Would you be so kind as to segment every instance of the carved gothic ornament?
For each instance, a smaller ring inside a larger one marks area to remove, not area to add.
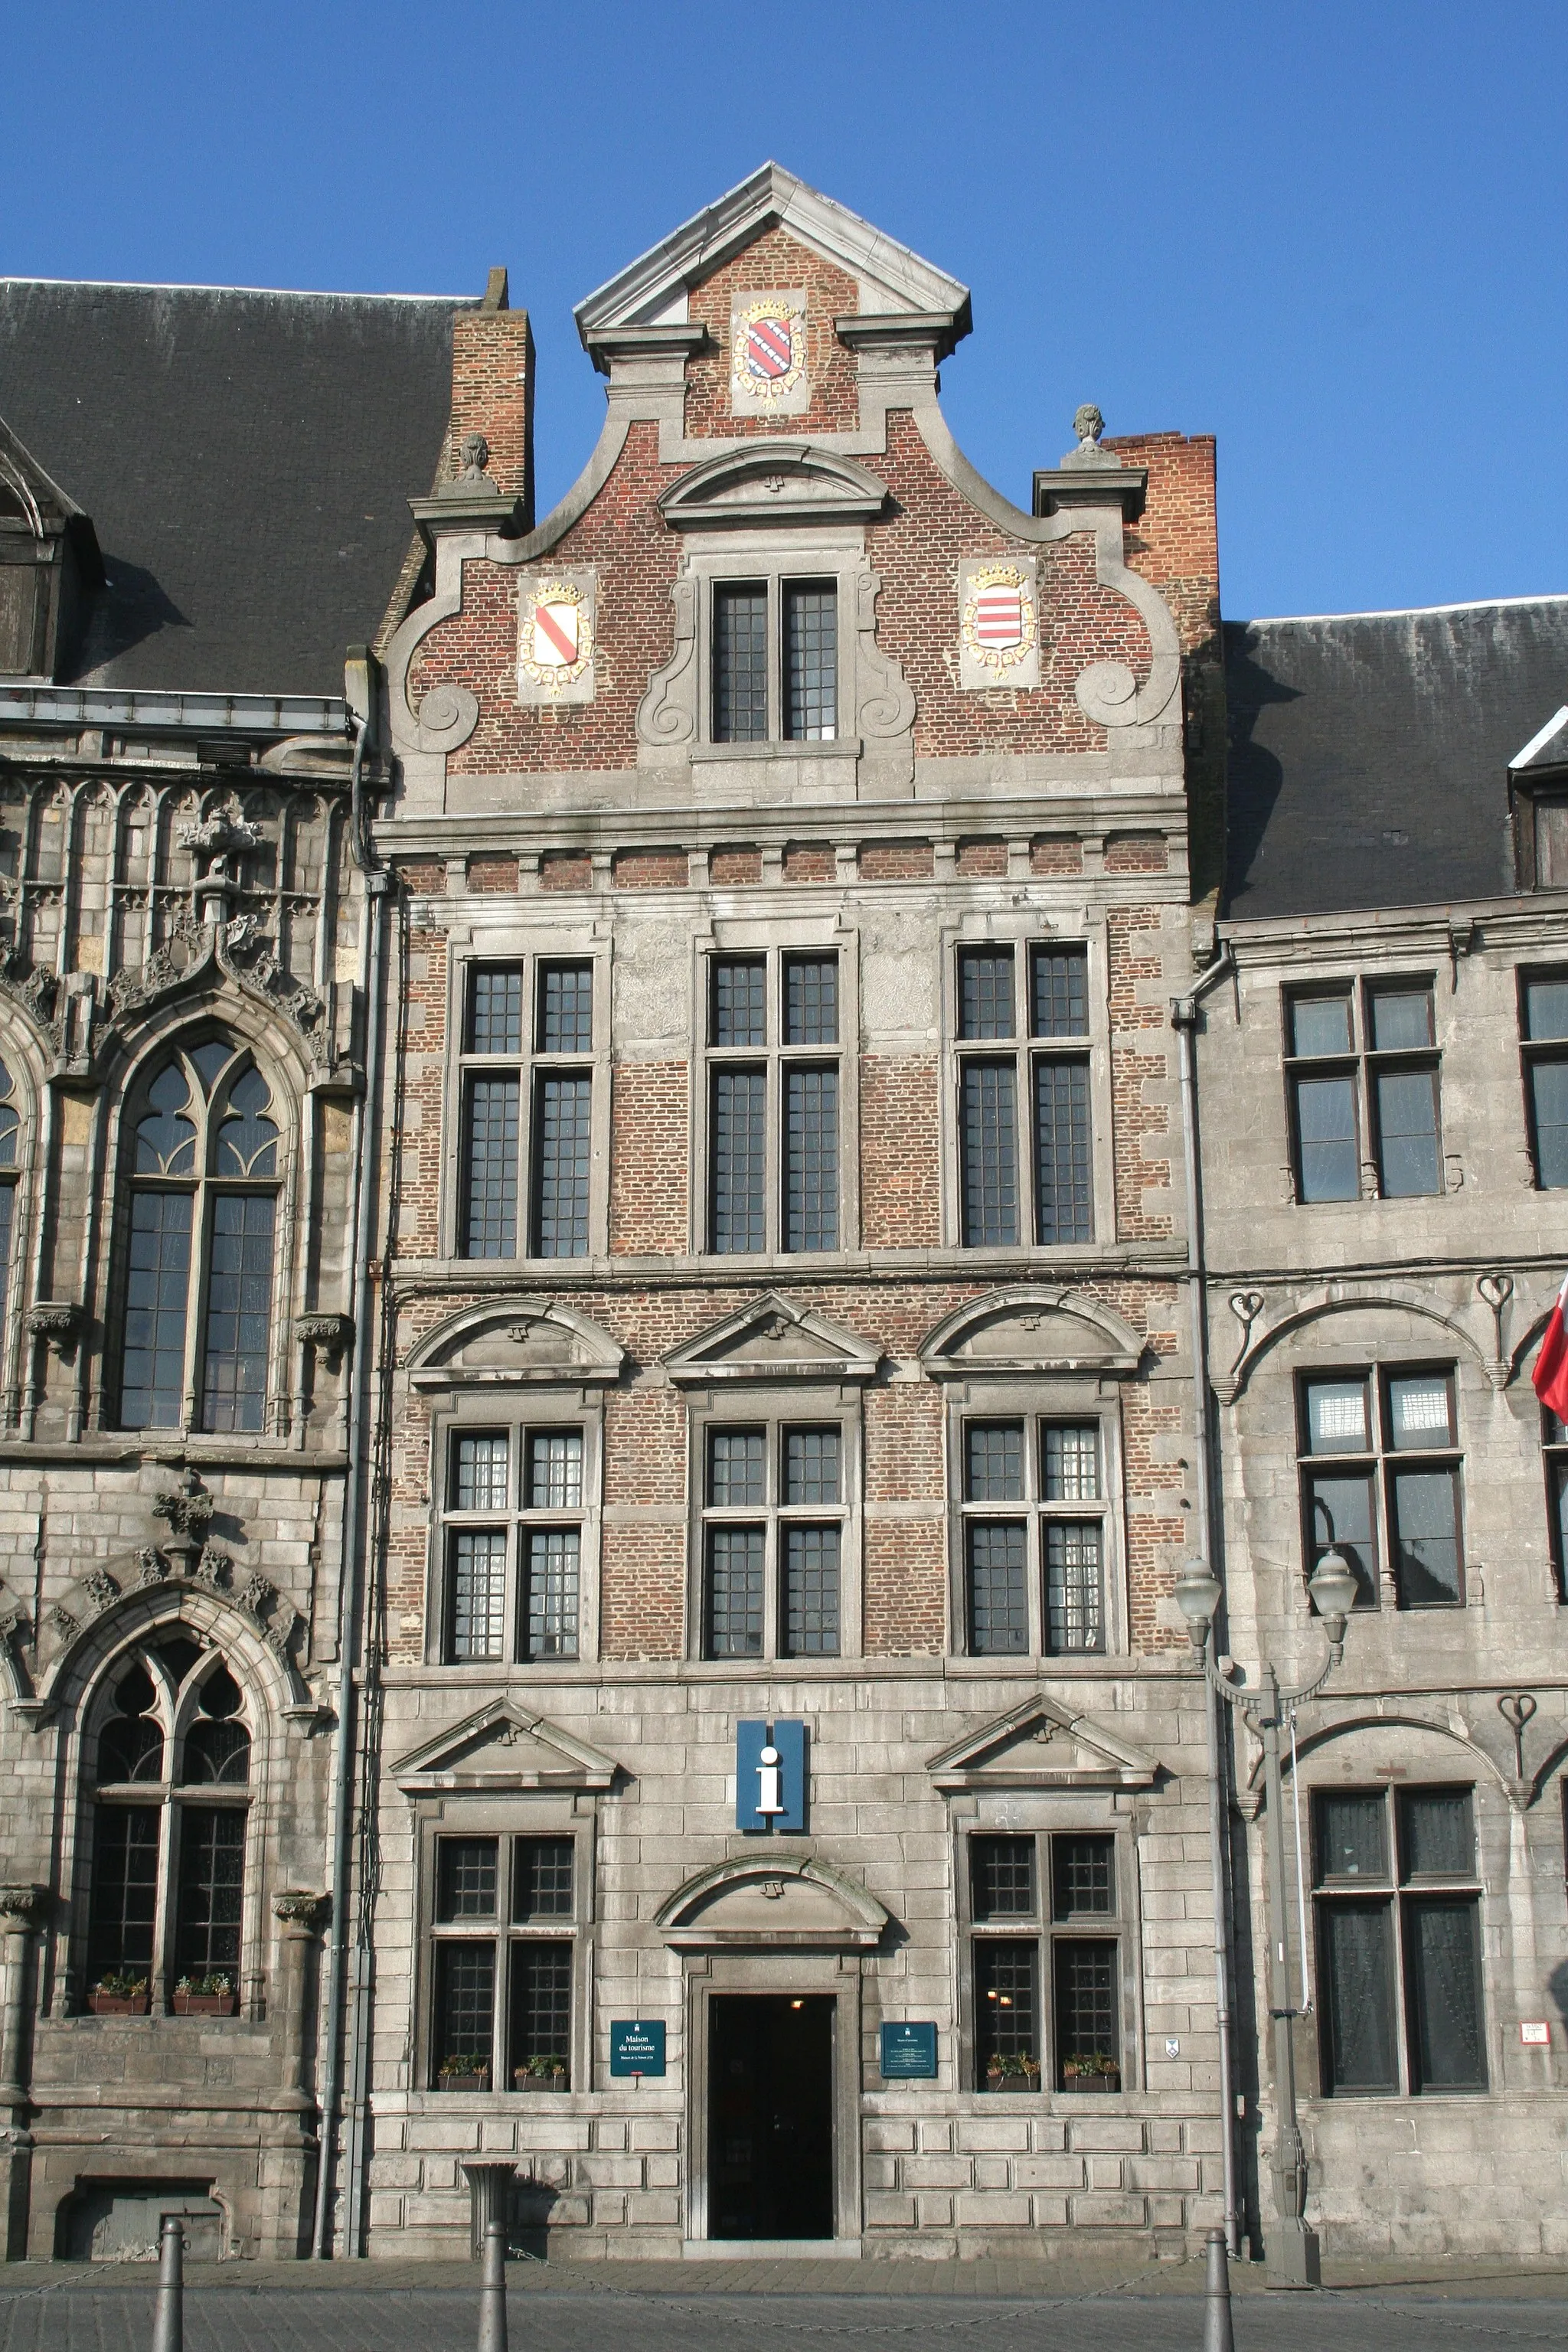
[[[196,854],[225,855],[260,848],[264,838],[260,828],[227,810],[216,810],[198,822],[184,824],[177,828],[176,838],[181,846]]]
[[[323,1925],[331,1911],[330,1898],[325,1895],[304,1889],[285,1889],[274,1894],[272,1904],[274,1916],[285,1927],[313,1933]]]
[[[328,1000],[280,965],[273,939],[259,929],[253,916],[243,915],[227,921],[202,922],[188,909],[176,918],[168,939],[142,966],[122,968],[109,981],[107,992],[113,1025],[122,1032],[140,1018],[184,992],[226,979],[270,1012],[281,1013],[295,1030],[311,1064],[321,1069],[331,1066],[334,1046]]]
[[[0,1885],[0,1927],[10,1933],[36,1932],[46,1924],[54,1901],[53,1894],[46,1885],[36,1883]]]
[[[313,1347],[325,1361],[329,1369],[335,1371],[354,1339],[354,1322],[351,1316],[342,1313],[313,1313],[295,1318],[294,1337],[302,1343]]]
[[[32,1337],[45,1340],[64,1359],[79,1335],[85,1320],[84,1309],[79,1302],[66,1300],[38,1301],[27,1310],[26,1324]]]

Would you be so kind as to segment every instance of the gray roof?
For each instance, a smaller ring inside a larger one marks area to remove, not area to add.
[[[472,306],[456,298],[352,296],[0,279],[0,416],[94,524],[110,585],[96,597],[68,683],[236,692],[341,693],[344,647],[374,636],[411,542],[407,497],[430,490],[449,416],[453,310]]]
[[[1568,698],[1568,595],[1395,613],[1227,624],[1225,631],[1229,735],[1227,910],[1239,919],[1431,904],[1512,891],[1511,866],[1504,860],[1508,765]]]

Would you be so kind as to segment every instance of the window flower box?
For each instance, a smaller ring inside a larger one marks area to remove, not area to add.
[[[89,1990],[89,2000],[92,2013],[102,2016],[144,2016],[150,2014],[151,1998],[148,1980],[111,1977],[102,1980]]]
[[[544,2069],[526,2064],[513,2070],[514,2091],[524,2094],[548,2093],[563,2094],[569,2088],[567,2068],[563,2064]]]
[[[176,1990],[173,1996],[173,2009],[175,2015],[234,2016],[237,2010],[237,1994],[232,1990],[217,1993],[199,1993]]]
[[[437,2086],[442,2093],[463,2092],[489,2093],[490,2086],[490,2066],[463,2061],[443,2062],[437,2073]]]
[[[1040,2089],[1040,2071],[1037,2062],[1010,2058],[988,2064],[984,2084],[988,2093],[1035,2093]]]
[[[1070,2093],[1092,2093],[1119,2092],[1121,2088],[1121,2072],[1118,2066],[1107,2060],[1093,2058],[1065,2061],[1063,2089]]]

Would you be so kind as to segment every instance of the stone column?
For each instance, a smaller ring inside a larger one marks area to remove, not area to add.
[[[289,1889],[275,1895],[272,1910],[281,1925],[278,1997],[269,2012],[280,2024],[280,2086],[287,2103],[305,2111],[314,2106],[314,2098],[305,2086],[305,2063],[310,2005],[314,1992],[314,1949],[317,1935],[329,1908],[327,1898],[310,1890]]]
[[[47,1887],[35,1884],[0,1885],[0,1933],[3,1937],[3,1958],[0,1961],[0,2196],[4,2208],[6,2261],[26,2258],[33,2137],[29,2128],[31,2054],[30,2006],[33,1975],[33,1937],[47,1921],[51,1897]]]

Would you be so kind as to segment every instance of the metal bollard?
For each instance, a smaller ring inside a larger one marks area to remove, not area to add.
[[[508,2329],[506,2298],[506,2232],[503,2223],[492,2221],[485,2230],[481,2261],[481,2275],[478,2352],[508,2352]],[[154,2352],[162,2352],[162,2347],[154,2347]]]
[[[1206,2234],[1205,2314],[1204,2352],[1234,2352],[1234,2343],[1226,2237],[1223,2231],[1215,2228]]]
[[[159,2269],[151,2352],[183,2352],[183,2257],[184,2236],[182,2221],[176,2215],[165,2214],[162,2219]]]

